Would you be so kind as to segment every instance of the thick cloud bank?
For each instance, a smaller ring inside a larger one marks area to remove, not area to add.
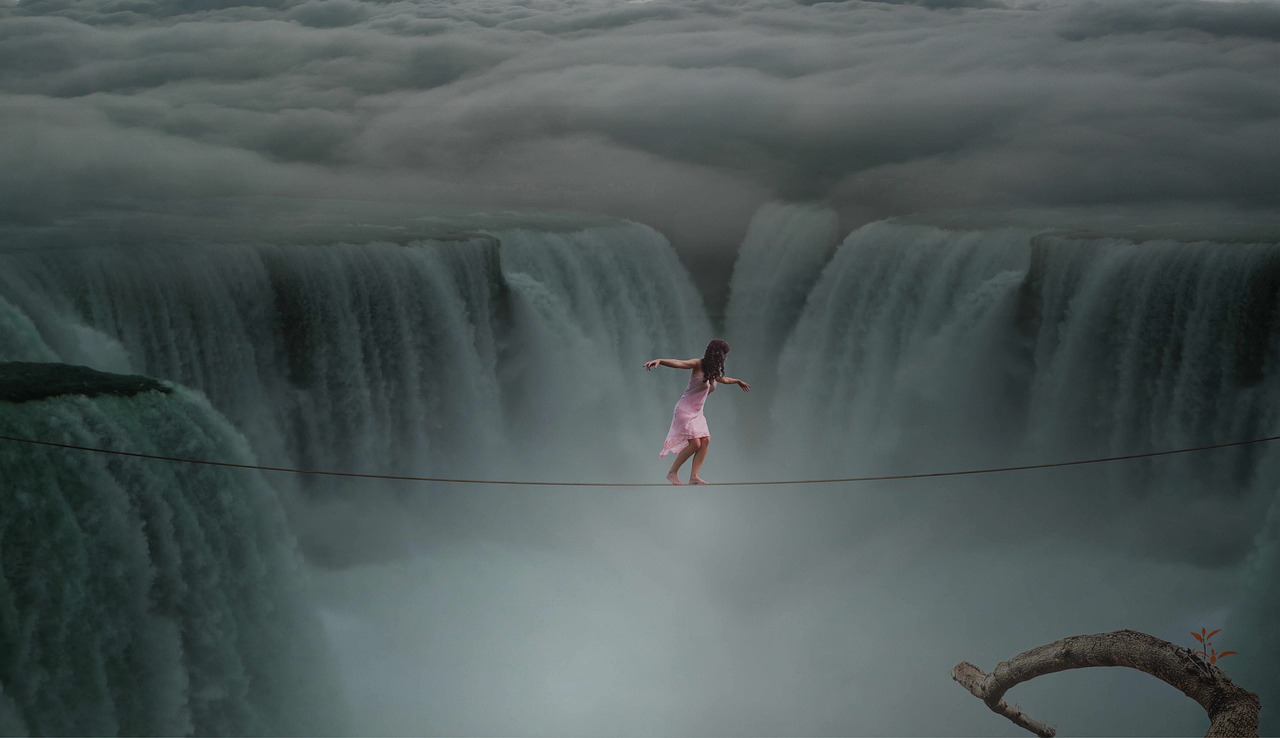
[[[1254,209],[1280,205],[1273,175],[1280,164],[1279,6],[1265,2],[1124,1],[701,2],[417,2],[174,0],[27,0],[0,7],[0,219],[38,224],[101,207],[153,208],[170,198],[271,195],[594,209],[641,220],[669,233],[688,258],[736,244],[755,206],[770,197],[826,200],[851,221],[938,208],[1176,204]]]

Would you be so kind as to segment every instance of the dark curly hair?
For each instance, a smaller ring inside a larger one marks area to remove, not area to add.
[[[701,361],[701,367],[705,382],[714,382],[717,378],[725,376],[724,369],[725,356],[730,352],[730,345],[722,339],[713,339],[707,346],[704,356]]]

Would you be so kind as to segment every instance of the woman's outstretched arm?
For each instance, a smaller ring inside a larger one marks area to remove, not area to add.
[[[750,385],[746,382],[740,379],[725,376],[717,377],[717,382],[724,384],[735,384],[740,386],[743,391],[750,391]]]
[[[656,359],[645,363],[646,370],[650,370],[656,366],[665,366],[680,369],[693,369],[699,366],[700,359],[679,360],[673,359]]]

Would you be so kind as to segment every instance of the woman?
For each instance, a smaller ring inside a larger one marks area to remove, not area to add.
[[[660,359],[650,361],[645,364],[646,371],[658,365],[691,370],[690,382],[675,407],[672,423],[661,453],[660,458],[671,452],[677,455],[666,477],[674,485],[682,484],[678,476],[678,469],[692,456],[693,461],[689,484],[708,484],[699,475],[710,441],[709,429],[703,413],[703,404],[716,383],[739,385],[743,391],[751,390],[747,382],[724,375],[724,361],[730,347],[722,339],[714,339],[708,344],[703,358],[686,360]]]

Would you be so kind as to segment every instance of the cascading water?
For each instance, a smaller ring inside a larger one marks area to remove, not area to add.
[[[951,231],[928,225],[887,222],[868,225],[846,238],[812,290],[775,366],[782,380],[773,396],[770,445],[791,451],[790,457],[829,471],[928,471],[949,467],[1025,463],[1176,448],[1267,435],[1277,424],[1277,350],[1274,325],[1280,306],[1275,293],[1277,248],[1273,245],[1143,242],[1071,238],[1015,228]],[[1241,450],[1219,453],[1207,469],[1204,458],[1161,460],[1171,478],[1238,478],[1242,460],[1261,461],[1265,453]],[[1153,483],[1141,465],[1109,469],[1115,480],[1142,489]],[[731,324],[751,325],[745,306],[729,316]],[[737,295],[735,304],[753,305],[750,295]]]
[[[709,321],[691,281],[661,235],[636,224],[537,222],[542,228],[518,228],[401,243],[120,247],[30,250],[3,255],[0,271],[0,359],[60,361],[157,376],[199,389],[249,438],[260,458],[273,465],[372,472],[482,477],[645,479],[652,471],[677,390],[639,369],[646,358],[698,352],[710,335]],[[289,496],[301,484],[337,505],[384,492],[386,486],[286,478],[279,483]],[[336,531],[326,528],[302,536],[306,545],[340,546]]]
[[[459,228],[453,237],[311,244],[37,249],[0,255],[0,360],[64,361],[163,377],[196,387],[245,434],[259,459],[274,464],[460,476],[653,481],[662,474],[655,456],[683,378],[639,371],[644,359],[698,353],[712,330],[691,281],[662,237],[644,226],[612,222],[511,224]],[[817,207],[770,205],[754,218],[733,275],[726,325],[731,372],[756,384],[757,394],[710,403],[715,457],[727,481],[943,470],[1133,453],[1271,435],[1277,422],[1276,245],[1117,240],[1025,227],[946,228],[919,222],[881,222],[858,229],[834,250],[836,216]],[[902,516],[939,520],[934,533],[961,547],[994,545],[972,509],[1000,510],[1010,524],[998,536],[1061,536],[1160,560],[1223,568],[1241,562],[1254,545],[1241,530],[1259,533],[1254,571],[1274,571],[1275,535],[1259,524],[1273,500],[1279,457],[1269,448],[1251,447],[1041,475],[950,480],[946,485],[734,492],[703,512],[697,497],[573,495],[547,490],[534,500],[501,490],[474,496],[443,488],[379,503],[427,512],[411,528],[418,539],[449,534],[441,516],[468,504],[474,521],[495,509],[555,517],[601,514],[584,528],[627,534],[616,521],[652,517],[685,562],[718,572],[710,585],[750,603],[755,582],[734,566],[784,576],[808,566],[785,521],[801,519],[813,540],[842,540]],[[293,521],[313,554],[357,535],[353,529],[384,486],[271,480],[295,505]],[[345,505],[341,529],[309,530],[306,511],[321,504]],[[708,527],[685,541],[667,530],[698,514]],[[719,550],[705,542],[706,529],[756,547]],[[1232,602],[1272,603],[1275,589],[1261,583]],[[1246,628],[1261,650],[1276,651],[1256,619]],[[337,563],[357,559],[366,539],[335,554]]]
[[[863,228],[846,239],[823,271],[793,329],[783,340],[776,372],[783,380],[774,398],[771,422],[778,444],[792,452],[784,456],[806,465],[829,458],[844,468],[863,468],[883,453],[925,447],[946,424],[967,426],[976,408],[962,404],[985,395],[989,367],[1000,366],[981,342],[999,335],[1007,326],[981,324],[998,319],[1002,297],[1016,291],[1025,263],[1025,235],[1007,232],[951,234],[931,229],[903,229],[886,223]],[[956,396],[961,385],[970,390]]]
[[[838,238],[838,218],[834,212],[817,206],[770,203],[762,207],[753,218],[740,248],[730,285],[730,300],[726,310],[726,333],[731,343],[738,342],[741,348],[733,352],[735,363],[753,367],[768,363],[768,357],[776,357],[804,307],[810,291],[830,257]],[[773,378],[757,377],[755,382],[765,391],[772,390]]]
[[[275,492],[258,477],[239,471],[73,452],[63,449],[0,443],[0,467],[6,471],[0,501],[0,730],[7,734],[81,735],[310,734],[342,732],[341,696],[318,621],[302,590],[298,559]],[[121,391],[114,376],[48,365],[0,364],[0,386],[73,384],[81,394],[0,403],[0,434],[62,443],[129,448],[139,453],[180,454],[254,463],[244,439],[197,394],[153,384]]]
[[[412,474],[623,477],[653,465],[675,394],[639,367],[645,358],[694,352],[710,333],[705,310],[669,246],[652,229],[626,224],[535,231],[519,229],[408,243],[100,247],[11,251],[0,258],[0,361],[58,361],[162,377],[198,388],[245,433],[258,459],[273,464]],[[334,731],[333,712],[318,708],[310,720],[298,715],[280,676],[311,668],[301,646],[324,641],[312,627],[281,633],[296,587],[283,563],[254,559],[284,555],[291,539],[263,483],[240,473],[38,452],[10,444],[1,468],[22,470],[20,498],[56,482],[82,497],[103,488],[102,504],[83,513],[117,521],[74,549],[51,552],[36,572],[65,588],[93,587],[91,560],[123,560],[119,590],[42,602],[24,591],[14,595],[53,610],[41,633],[75,622],[84,632],[62,645],[104,665],[73,679],[82,666],[50,635],[4,674],[4,722],[16,732],[161,733],[165,734]],[[245,462],[247,450],[197,397],[180,390],[176,398],[59,398],[11,407],[5,431],[13,435],[135,451]],[[350,525],[316,529],[307,515],[321,505],[348,505],[350,513],[318,518],[360,521],[390,491],[384,486],[275,477],[271,483],[295,499],[300,488],[322,497],[293,504],[294,523],[317,557],[370,556]],[[67,521],[42,517],[4,539],[14,557],[38,555],[37,537],[55,535]],[[452,498],[441,489],[409,536],[448,526],[434,521]],[[211,499],[197,520],[165,495],[177,490]],[[178,408],[180,420],[145,429],[165,401]],[[174,561],[147,561],[159,545],[139,536],[151,527]],[[472,506],[514,509],[530,500],[487,497]],[[86,609],[117,606],[110,617],[85,618]],[[19,621],[7,630],[15,647],[25,642]],[[252,551],[222,551],[240,534]],[[226,571],[229,556],[250,569],[239,576]],[[259,621],[268,603],[276,603],[278,616]],[[53,669],[47,683],[31,675]]]
[[[638,356],[695,350],[709,333],[705,310],[670,249],[652,229],[628,225],[564,232],[511,231],[447,241],[279,246],[230,245],[206,247],[29,251],[4,257],[0,294],[7,296],[1,359],[64,361],[164,377],[200,389],[248,435],[264,460],[378,472],[460,474],[477,471],[473,460],[484,459],[486,476],[500,475],[510,434],[523,438],[532,427],[556,446],[600,441],[611,449],[652,435],[652,425],[661,425],[668,392],[633,382]],[[562,422],[576,414],[619,418],[623,432],[602,437],[597,426]]]
[[[690,279],[663,238],[646,227],[626,226],[564,234],[525,231],[498,234],[502,279],[511,293],[513,308],[511,336],[514,346],[507,369],[512,438],[540,438],[536,448],[524,449],[520,469],[537,468],[534,457],[545,456],[562,479],[565,471],[557,461],[585,453],[602,459],[613,472],[641,478],[653,471],[652,456],[656,456],[676,398],[667,382],[648,381],[640,366],[647,358],[698,353],[711,335],[706,312]],[[732,408],[718,407],[713,411],[731,419]]]
[[[730,284],[729,299],[725,314],[725,334],[732,347],[732,364],[748,373],[746,377],[762,398],[772,397],[789,379],[776,376],[777,357],[801,313],[810,291],[828,260],[838,239],[838,217],[832,210],[812,205],[767,203],[754,215],[739,251]],[[767,401],[746,403],[739,415],[745,427],[732,440],[758,447],[768,433]]]
[[[777,358],[767,445],[783,477],[917,472],[1059,461],[1165,450],[1270,436],[1280,427],[1280,247],[1273,243],[1226,243],[1107,239],[1017,227],[947,229],[922,223],[882,222],[863,227],[847,237],[823,271]],[[903,509],[941,508],[957,528],[975,507],[998,509],[1033,535],[1067,535],[1142,555],[1214,567],[1238,565],[1254,550],[1250,583],[1230,598],[1243,603],[1236,638],[1257,648],[1254,663],[1273,663],[1280,653],[1259,612],[1273,612],[1276,526],[1262,527],[1280,480],[1280,449],[1272,444],[1061,471],[1051,475],[948,480],[945,485],[903,486],[895,504]],[[744,252],[735,275],[735,286],[767,282],[770,261]],[[759,320],[750,307],[769,293],[735,294],[729,324],[748,326]],[[1254,688],[1272,689],[1256,667]]]

